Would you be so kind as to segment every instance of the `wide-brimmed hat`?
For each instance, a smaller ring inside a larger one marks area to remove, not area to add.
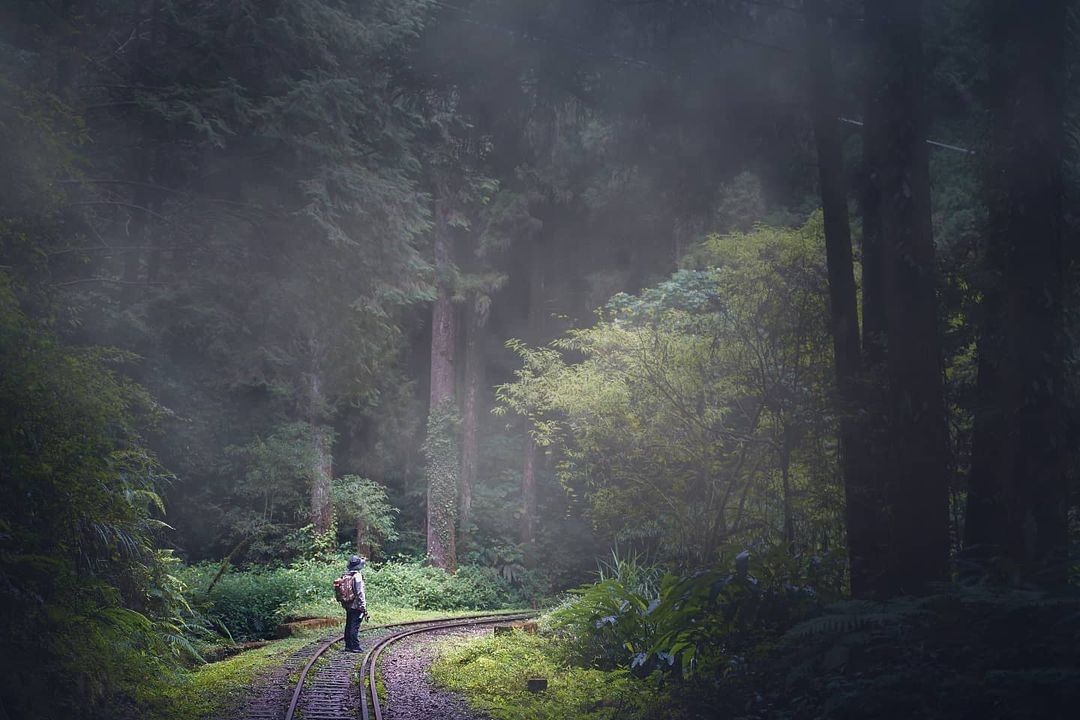
[[[365,565],[365,561],[362,557],[355,555],[350,557],[348,563],[347,570],[351,571],[360,569]]]

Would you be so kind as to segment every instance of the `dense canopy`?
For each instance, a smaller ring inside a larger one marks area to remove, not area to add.
[[[784,0],[0,0],[0,717],[214,718],[222,707],[191,709],[203,664],[294,619],[334,610],[327,579],[345,555],[372,559],[371,593],[396,611],[555,607],[530,652],[583,674],[605,672],[630,718],[661,717],[657,697],[692,719],[723,703],[751,717],[1061,717],[1079,701],[1077,591],[1080,538],[1076,269],[1080,198],[1080,8],[1074,0]],[[609,717],[605,698],[581,702],[583,717]]]

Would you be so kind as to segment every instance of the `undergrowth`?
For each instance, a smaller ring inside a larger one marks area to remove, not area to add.
[[[593,584],[579,589],[541,622],[542,637],[487,638],[446,654],[436,669],[436,678],[496,718],[617,716],[588,714],[618,708],[617,717],[638,720],[651,718],[769,720],[893,718],[1042,720],[1073,717],[1080,702],[1080,595],[957,583],[942,585],[926,596],[897,598],[884,602],[826,600],[804,579],[795,583],[767,569],[755,577],[742,555],[733,572],[711,571],[682,576],[655,573],[633,561],[617,561]],[[525,693],[525,679],[531,674],[547,676],[552,690],[534,697]]]
[[[304,560],[285,567],[266,569],[230,570],[213,582],[219,567],[210,563],[187,568],[181,574],[192,592],[194,604],[225,636],[239,641],[271,637],[281,623],[290,618],[342,615],[341,607],[333,597],[332,581],[343,572],[345,560],[329,561]],[[418,619],[454,611],[498,609],[522,604],[522,599],[514,587],[493,569],[465,565],[452,575],[413,560],[399,560],[368,567],[364,572],[369,610],[374,621],[379,623]]]
[[[310,642],[316,632],[275,642],[261,648],[242,653],[218,662],[203,665],[189,672],[178,673],[169,685],[158,693],[141,697],[139,716],[148,720],[198,720],[224,717],[228,710],[246,699],[256,677],[282,663],[291,654]]]
[[[507,635],[481,637],[445,651],[432,667],[432,675],[437,684],[464,695],[471,706],[496,720],[539,720],[573,718],[600,720],[642,716],[658,697],[647,684],[634,680],[626,670],[601,670],[574,666],[565,660],[566,649],[558,638],[514,632]],[[548,690],[537,693],[528,692],[527,680],[533,676],[548,679]]]

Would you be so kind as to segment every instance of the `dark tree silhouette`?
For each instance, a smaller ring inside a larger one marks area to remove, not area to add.
[[[1065,152],[1064,89],[1067,1],[1051,0],[1033,4],[1012,0],[989,2],[988,38],[991,48],[989,104],[993,120],[985,189],[989,210],[985,259],[987,273],[979,353],[978,401],[965,533],[966,548],[975,559],[1002,557],[1027,580],[1055,586],[1066,581],[1067,531],[1067,446],[1063,432],[1065,351],[1063,287],[1065,273],[1062,158]]]
[[[889,536],[885,571],[879,591],[889,594],[921,591],[930,582],[946,578],[948,566],[947,496],[949,465],[935,291],[935,259],[930,212],[929,166],[924,106],[923,5],[919,1],[896,3],[889,0],[866,0],[865,15],[869,54],[868,62],[879,71],[878,83],[868,87],[879,110],[867,128],[876,146],[870,159],[880,202],[881,253],[887,345],[888,410],[889,414],[887,462],[882,467]]]

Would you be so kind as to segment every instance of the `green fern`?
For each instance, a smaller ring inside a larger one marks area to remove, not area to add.
[[[845,634],[873,626],[894,626],[907,621],[917,615],[925,612],[918,601],[902,599],[882,604],[865,601],[849,601],[835,604],[828,607],[825,614],[807,620],[791,628],[784,636],[789,640],[799,640],[815,636]]]

